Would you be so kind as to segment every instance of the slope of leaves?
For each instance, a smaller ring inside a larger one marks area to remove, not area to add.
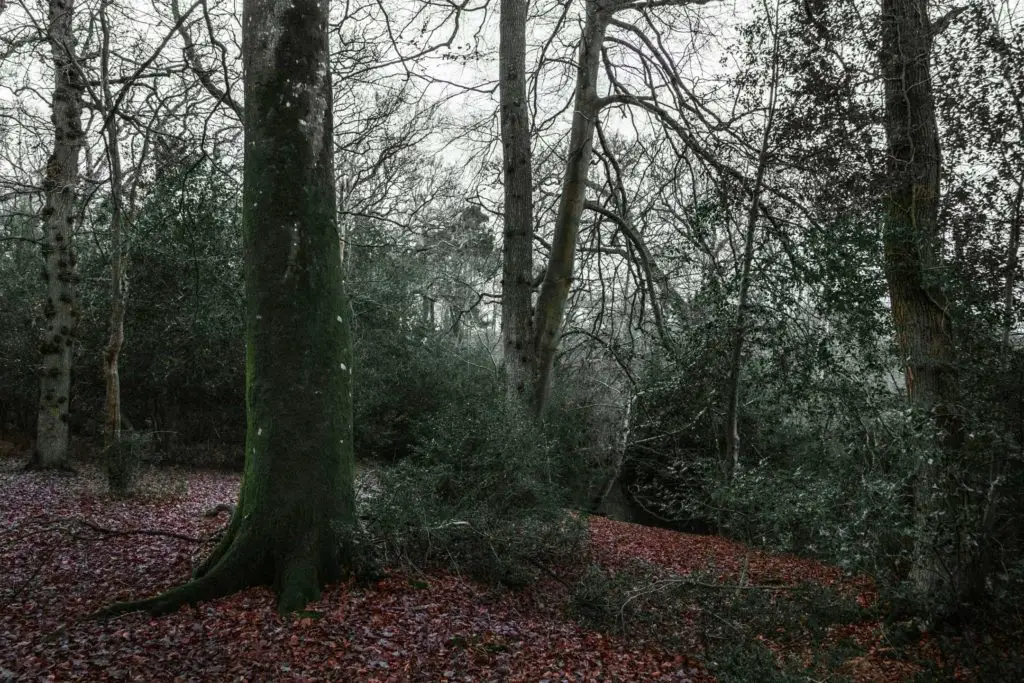
[[[726,581],[741,581],[758,585],[809,583],[835,588],[848,595],[855,597],[862,606],[870,606],[878,596],[871,582],[867,577],[847,577],[840,568],[793,556],[773,554],[753,549],[735,541],[720,537],[691,535],[664,529],[634,526],[596,517],[590,523],[594,551],[600,564],[612,568],[617,568],[639,559],[682,575],[698,572],[709,572]]]
[[[369,585],[347,584],[330,589],[299,618],[279,618],[268,590],[256,588],[159,619],[136,614],[105,622],[87,619],[95,609],[116,600],[147,595],[185,580],[205,544],[170,536],[107,533],[96,529],[157,530],[199,539],[216,531],[225,519],[207,519],[202,514],[219,503],[232,502],[238,487],[237,474],[171,472],[150,473],[143,482],[140,501],[107,500],[99,474],[86,468],[80,477],[17,472],[9,461],[0,477],[0,680],[264,680],[457,681],[711,680],[692,660],[653,648],[637,648],[620,639],[582,628],[562,613],[564,590],[555,580],[529,591],[498,593],[453,575],[412,576],[399,571]]]
[[[756,645],[762,671],[792,671],[795,661],[805,676],[770,680],[808,680],[807,675],[823,671],[820,652],[840,652],[827,669],[832,680],[897,681],[928,673],[921,665],[897,656],[876,618],[844,612],[828,615],[814,637],[805,624],[832,604],[818,605],[816,587],[842,597],[857,610],[878,602],[871,582],[807,560],[758,552],[722,538],[689,535],[592,518],[592,567],[573,591],[555,577],[571,574],[555,567],[551,578],[522,591],[495,591],[456,575],[391,569],[382,580],[334,586],[299,616],[279,617],[268,589],[253,589],[156,620],[139,613],[108,621],[91,620],[88,615],[112,601],[148,595],[186,580],[195,562],[208,550],[227,516],[206,517],[204,513],[235,498],[239,484],[237,474],[156,470],[143,474],[138,498],[124,502],[107,498],[101,473],[86,466],[78,476],[19,472],[15,460],[0,460],[0,680],[74,680],[207,681],[272,680],[447,681],[697,681],[745,679],[715,661],[730,647]],[[573,617],[571,607],[587,577],[596,578],[611,614],[622,616],[631,608],[648,629],[618,630]],[[913,653],[968,679],[970,670],[950,668],[935,641],[913,641]],[[642,565],[646,584],[622,583]],[[780,621],[786,610],[797,615],[795,623]]]

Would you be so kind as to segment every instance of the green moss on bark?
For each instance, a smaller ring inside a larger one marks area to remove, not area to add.
[[[354,523],[354,476],[350,390],[349,309],[344,291],[336,225],[326,4],[312,0],[246,0],[244,11],[244,54],[246,75],[245,160],[243,203],[246,297],[246,381],[247,427],[245,468],[238,506],[225,538],[189,584],[147,601],[127,604],[127,608],[163,612],[182,604],[212,598],[252,584],[271,584],[278,594],[280,611],[295,611],[320,595],[321,587],[351,572],[349,533]]]

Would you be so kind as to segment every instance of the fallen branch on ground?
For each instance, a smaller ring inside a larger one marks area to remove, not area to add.
[[[21,540],[30,536],[53,531],[65,531],[65,525],[78,525],[97,533],[112,537],[138,535],[165,537],[193,543],[205,543],[209,538],[199,538],[176,532],[153,529],[113,529],[87,520],[76,518],[52,518],[45,516],[29,518],[21,523],[4,530],[3,535],[12,534],[16,531],[24,529],[34,523],[48,526],[30,531],[14,540]]]
[[[207,539],[203,538],[199,538],[175,532],[152,529],[125,529],[121,530],[108,528],[86,520],[70,518],[66,518],[59,521],[75,523],[82,525],[91,530],[105,535],[114,536],[142,535],[172,538],[194,543],[204,543]]]

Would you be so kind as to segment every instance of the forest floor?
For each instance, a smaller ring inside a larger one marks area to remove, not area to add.
[[[896,627],[885,622],[871,581],[813,561],[757,551],[721,537],[694,536],[591,517],[590,567],[516,591],[493,589],[451,573],[420,574],[396,568],[374,582],[334,586],[299,616],[278,617],[269,589],[254,589],[156,619],[138,613],[100,622],[89,615],[114,601],[146,596],[186,580],[194,563],[212,547],[208,539],[227,522],[227,513],[208,519],[203,513],[236,497],[240,478],[236,474],[162,469],[144,472],[136,499],[110,500],[99,469],[84,465],[76,476],[21,472],[14,458],[0,459],[0,680],[267,681],[835,681],[979,680],[976,670],[956,660],[937,639],[917,630],[895,643]]]

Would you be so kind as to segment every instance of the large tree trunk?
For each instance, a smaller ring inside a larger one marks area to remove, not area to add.
[[[502,303],[502,333],[504,369],[507,394],[512,401],[524,407],[532,405],[535,380],[535,352],[532,317],[533,245],[532,160],[526,88],[525,54],[528,0],[501,0],[499,60],[499,85],[504,188]]]
[[[904,362],[907,393],[914,406],[933,415],[942,434],[941,447],[946,457],[954,457],[962,431],[957,406],[957,381],[950,315],[942,287],[941,249],[942,235],[938,222],[939,184],[941,158],[930,70],[932,30],[928,15],[928,0],[882,0],[882,70],[885,82],[886,129],[888,148],[888,185],[884,231],[885,267],[896,334]],[[918,595],[936,598],[955,579],[949,573],[938,529],[938,514],[943,503],[942,458],[925,457],[919,462],[915,493],[916,544],[910,580]]]
[[[573,274],[576,246],[585,198],[586,185],[593,148],[593,139],[600,103],[597,93],[597,79],[602,45],[612,10],[604,7],[598,0],[587,0],[585,26],[580,46],[572,124],[565,171],[549,261],[539,294],[534,319],[537,374],[534,396],[535,407],[539,415],[543,413],[550,393],[551,378]]]
[[[354,500],[349,341],[350,310],[344,295],[336,222],[336,200],[332,162],[332,112],[327,33],[328,0],[245,0],[243,16],[243,48],[245,75],[245,159],[243,203],[247,311],[246,388],[247,417],[246,462],[238,506],[225,537],[190,583],[149,600],[111,607],[106,614],[138,609],[159,613],[256,584],[272,584],[277,593],[281,612],[297,610],[318,597],[322,586],[343,576],[349,570],[347,538],[354,522]]]
[[[75,43],[72,27],[75,0],[50,0],[47,38],[52,52],[55,78],[52,106],[52,120],[54,128],[54,148],[46,166],[44,183],[45,205],[42,213],[44,272],[46,295],[44,310],[46,326],[42,347],[41,386],[36,445],[31,464],[35,467],[66,467],[68,454],[70,387],[73,344],[78,314],[74,308],[73,283],[75,259],[72,244],[73,225],[79,169],[79,155],[83,143],[81,78],[75,63]]]

